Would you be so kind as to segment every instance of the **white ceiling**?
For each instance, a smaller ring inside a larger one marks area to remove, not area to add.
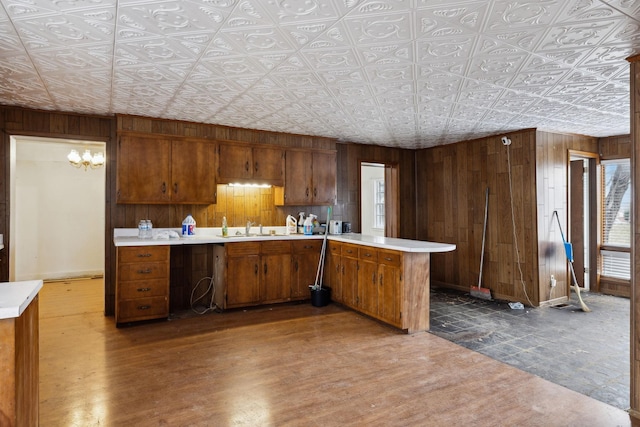
[[[345,141],[411,148],[421,148],[525,128],[603,136],[629,133],[629,67],[625,58],[640,52],[640,0],[167,0],[0,0],[0,104],[92,114],[131,114],[292,133],[327,136]]]

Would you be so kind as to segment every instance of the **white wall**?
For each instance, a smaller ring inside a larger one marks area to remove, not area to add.
[[[17,137],[15,165],[13,173],[12,192],[15,197],[11,212],[13,224],[11,240],[14,271],[11,280],[53,279],[102,275],[104,271],[105,189],[105,167],[94,170],[76,169],[69,164],[66,156],[72,147],[82,153],[86,147],[94,151],[105,151],[104,143],[98,145],[63,142],[52,140]]]
[[[362,164],[361,169],[361,222],[362,234],[380,236],[384,236],[385,234],[384,229],[379,229],[373,228],[374,222],[374,181],[378,179],[384,179],[384,165],[377,165],[375,166]]]

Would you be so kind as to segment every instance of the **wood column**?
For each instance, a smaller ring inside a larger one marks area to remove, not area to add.
[[[633,216],[632,229],[633,237],[631,247],[631,305],[630,322],[631,326],[630,337],[631,341],[630,392],[630,408],[629,413],[633,426],[640,426],[640,341],[639,336],[640,332],[638,310],[640,306],[640,293],[636,287],[640,280],[640,255],[638,251],[640,247],[640,210],[637,203],[640,198],[640,151],[638,145],[640,141],[640,54],[627,59],[630,63],[630,102],[632,147],[631,152],[632,188],[634,195],[632,207]]]

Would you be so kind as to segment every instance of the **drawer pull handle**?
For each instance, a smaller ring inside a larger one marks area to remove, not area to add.
[[[138,310],[146,310],[151,309],[151,306],[149,305],[142,305],[137,307]]]
[[[303,248],[306,249],[310,249],[313,247],[310,245],[304,245]]]
[[[137,254],[137,257],[150,257],[153,255],[150,253],[143,253],[145,254],[139,253],[141,254]]]
[[[140,274],[149,274],[153,271],[151,269],[147,269],[145,270],[138,270],[137,273]]]
[[[345,251],[348,253],[351,254],[352,252],[353,251],[349,249]]]
[[[140,292],[146,292],[151,291],[151,288],[147,287],[145,288],[138,288],[137,291]]]
[[[392,258],[390,257],[385,257],[384,259],[387,261],[392,261]]]
[[[373,255],[369,253],[365,253],[366,258],[367,257],[371,257]]]

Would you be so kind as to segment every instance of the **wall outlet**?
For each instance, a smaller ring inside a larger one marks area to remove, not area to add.
[[[550,285],[551,287],[555,287],[556,285],[556,280],[554,276],[555,275],[551,275],[550,280]]]

